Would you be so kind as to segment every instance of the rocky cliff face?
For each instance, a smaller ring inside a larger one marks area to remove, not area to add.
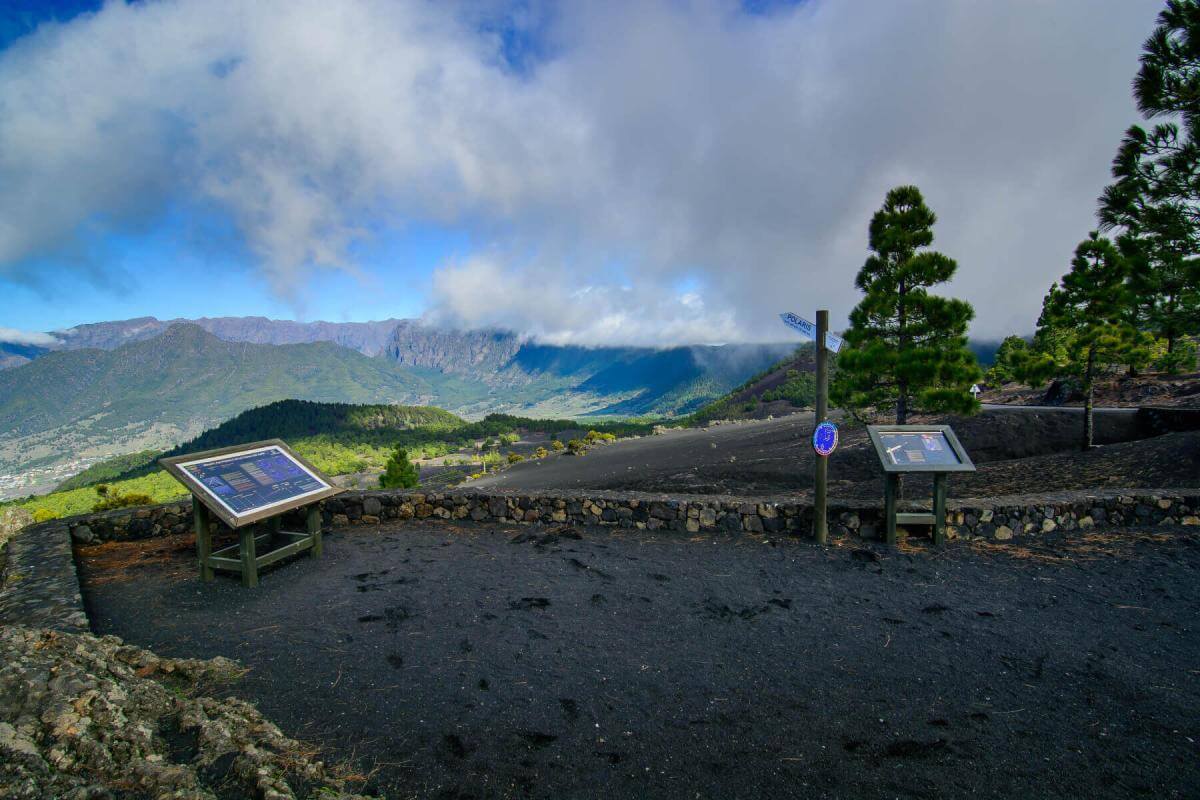
[[[522,348],[519,338],[511,332],[488,330],[461,331],[426,327],[414,321],[404,320],[395,325],[386,348],[386,355],[401,365],[429,368],[452,374],[460,374],[487,379],[506,367]]]
[[[273,345],[331,342],[370,356],[380,355],[389,343],[393,329],[402,321],[395,319],[367,322],[299,322],[288,320],[273,320],[263,317],[231,317],[161,320],[154,317],[143,317],[128,320],[86,324],[53,333],[61,342],[52,348],[32,348],[32,353],[16,349],[16,345],[0,343],[0,367],[17,365],[51,350],[74,350],[88,348],[111,350],[126,344],[158,336],[173,325],[180,323],[191,323],[226,341]],[[5,355],[23,356],[24,360],[11,359],[12,364],[2,363]]]

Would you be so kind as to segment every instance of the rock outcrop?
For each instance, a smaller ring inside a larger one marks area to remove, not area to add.
[[[103,637],[6,626],[0,632],[0,796],[13,799],[176,798],[192,800],[232,797],[277,800],[300,797],[359,798],[302,744],[287,737],[250,704],[234,698],[218,699],[205,693],[239,678],[242,669],[231,660],[166,659],[110,636]]]

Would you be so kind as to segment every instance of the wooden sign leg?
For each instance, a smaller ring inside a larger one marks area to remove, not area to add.
[[[943,473],[935,473],[934,480],[933,512],[934,520],[934,542],[937,547],[945,544],[946,538],[945,531],[947,483],[947,475]]]
[[[306,526],[307,533],[312,537],[312,543],[311,552],[314,557],[321,557],[323,551],[322,534],[322,523],[319,505],[313,504],[307,509]]]
[[[899,479],[897,475],[889,473],[886,477],[885,488],[885,509],[886,543],[890,546],[895,546],[897,537],[897,500]]]
[[[200,501],[193,497],[192,501],[193,513],[193,525],[195,533],[200,579],[204,582],[212,581],[214,576],[209,560],[212,548],[211,541],[210,516],[208,510]]]
[[[255,536],[252,527],[244,527],[239,530],[240,543],[239,547],[241,562],[241,576],[243,586],[252,588],[258,586],[258,579]]]

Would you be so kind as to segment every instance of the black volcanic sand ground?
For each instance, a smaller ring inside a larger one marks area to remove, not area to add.
[[[81,550],[85,600],[96,628],[171,656],[234,656],[252,669],[232,691],[255,702],[288,732],[360,763],[373,777],[363,788],[397,798],[1112,797],[1195,797],[1200,795],[1200,539],[1195,528],[1095,532],[1002,546],[956,543],[938,553],[904,545],[892,553],[849,543],[823,548],[797,541],[431,523],[334,530],[321,560],[303,557],[268,572],[257,590],[245,590],[228,576],[204,586],[194,579],[189,537],[101,545]]]
[[[495,475],[464,483],[462,487],[513,490],[593,489],[677,493],[747,495],[811,493],[814,455],[811,446],[812,414],[807,412],[777,419],[677,431],[595,447],[582,456],[558,455],[549,459],[516,464]],[[1096,441],[1103,445],[1084,454],[1078,449],[1082,423],[1080,410],[1004,410],[988,411],[975,417],[932,420],[950,423],[979,471],[952,475],[949,482],[949,496],[963,498],[1095,488],[1131,488],[1194,487],[1200,485],[1200,430],[1137,440],[1132,409],[1098,413]],[[831,498],[880,500],[883,490],[882,471],[864,428],[843,426],[838,450],[829,459]],[[914,499],[931,494],[931,478],[907,475],[905,495]]]

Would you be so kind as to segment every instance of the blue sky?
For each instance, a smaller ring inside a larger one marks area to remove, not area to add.
[[[42,332],[107,318],[248,315],[341,321],[417,316],[445,325],[508,327],[554,342],[637,344],[779,339],[778,312],[830,308],[837,327],[858,299],[852,278],[866,255],[866,224],[890,187],[915,182],[939,216],[936,246],[959,261],[959,272],[945,291],[975,303],[974,335],[986,338],[1031,331],[1045,288],[1066,271],[1073,247],[1095,224],[1095,205],[1121,134],[1138,117],[1129,94],[1141,43],[1152,28],[1161,0],[1021,0],[1000,4],[891,0],[865,5],[819,0],[613,0],[609,2],[365,0],[145,0],[136,3],[0,0],[0,327]]]
[[[50,331],[84,323],[147,316],[163,318],[261,315],[273,318],[348,321],[419,317],[428,304],[429,275],[438,264],[469,253],[469,237],[463,230],[429,225],[408,225],[379,234],[355,249],[356,272],[325,271],[295,285],[293,295],[283,296],[264,281],[253,260],[228,233],[227,222],[209,212],[166,210],[150,230],[111,233],[90,237],[82,246],[103,263],[89,265],[81,272],[72,266],[78,257],[54,254],[30,261],[37,280],[12,280],[0,275],[0,296],[6,297],[0,325],[28,331]],[[102,2],[63,0],[0,0],[0,51],[47,23],[69,23],[74,17],[101,9]],[[536,40],[507,26],[496,31],[506,38],[505,54],[515,68],[527,69],[540,54]]]

